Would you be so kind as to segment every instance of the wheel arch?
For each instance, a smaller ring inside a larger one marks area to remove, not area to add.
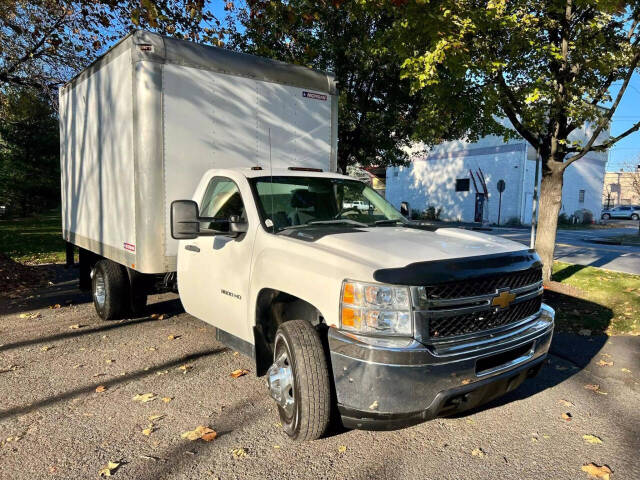
[[[272,362],[273,354],[273,345],[277,329],[283,323],[290,320],[305,320],[314,326],[326,326],[325,319],[320,310],[309,301],[284,291],[272,288],[262,288],[257,295],[255,306],[255,321],[253,329],[255,350],[256,372],[257,376],[264,376]]]

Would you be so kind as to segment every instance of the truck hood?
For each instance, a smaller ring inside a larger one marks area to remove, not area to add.
[[[287,236],[314,244],[324,250],[378,268],[388,268],[403,267],[411,263],[523,251],[528,248],[522,244],[495,236],[473,231],[456,228],[442,228],[432,231],[397,226],[383,226],[367,228],[358,228],[338,226],[319,226],[315,228],[296,229],[287,231]]]

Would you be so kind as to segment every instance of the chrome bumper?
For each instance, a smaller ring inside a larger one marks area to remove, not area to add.
[[[554,325],[554,310],[543,303],[541,310],[535,315],[515,324],[459,339],[445,340],[423,344],[415,340],[374,340],[348,336],[335,329],[329,329],[329,346],[338,404],[345,425],[352,428],[387,429],[399,428],[435,417],[450,414],[477,406],[517,387],[526,377],[536,373],[549,349]]]

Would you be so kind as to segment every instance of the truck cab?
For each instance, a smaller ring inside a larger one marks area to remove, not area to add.
[[[277,404],[284,430],[295,439],[317,439],[325,430],[334,407],[347,428],[392,429],[472,408],[511,390],[538,371],[549,348],[554,324],[554,311],[542,303],[541,263],[536,253],[515,242],[476,232],[411,223],[367,184],[339,174],[292,167],[287,169],[213,169],[204,175],[191,200],[173,201],[171,215],[172,236],[179,240],[177,271],[178,289],[185,311],[217,327],[219,340],[256,359],[256,374],[266,375],[270,394]],[[362,204],[371,205],[366,211],[358,207]]]

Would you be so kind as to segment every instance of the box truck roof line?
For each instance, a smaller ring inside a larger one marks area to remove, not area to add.
[[[293,65],[278,61],[213,46],[206,46],[185,40],[172,38],[141,30],[137,30],[129,34],[64,86],[61,92],[73,87],[76,82],[93,74],[125,50],[132,49],[132,62],[147,61],[173,64],[197,68],[264,81],[304,88],[332,95],[337,94],[337,84],[332,73],[324,72],[297,65]]]

